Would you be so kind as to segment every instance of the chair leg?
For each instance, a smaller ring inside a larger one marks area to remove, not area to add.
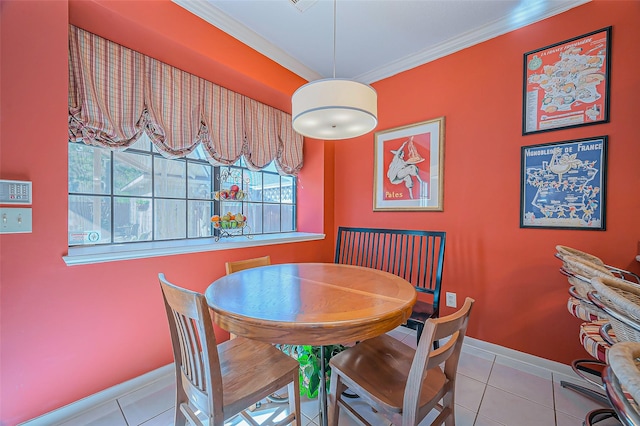
[[[604,389],[603,384],[598,382],[601,378],[601,371],[598,369],[589,367],[591,366],[603,368],[606,364],[606,363],[593,359],[580,359],[572,361],[571,365],[573,370],[580,378],[593,385],[602,389]],[[600,392],[578,384],[566,381],[561,381],[560,384],[562,388],[570,389],[599,403],[609,407],[612,405],[604,392]]]
[[[565,381],[561,381],[560,384],[562,388],[570,389],[604,405],[610,406],[610,402],[607,396],[598,392],[583,386],[570,382]]]
[[[339,400],[342,396],[342,393],[346,390],[346,386],[345,386],[336,370],[334,369],[331,376],[330,383],[330,391],[328,397],[329,404],[328,405],[328,426],[338,426],[339,414],[340,407]]]
[[[187,419],[186,417],[181,411],[178,407],[176,407],[175,412],[174,422],[174,426],[186,426],[187,424]]]
[[[601,421],[606,420],[612,418],[618,419],[618,417],[614,410],[603,408],[595,409],[588,413],[583,424],[586,426],[591,426],[595,425]]]
[[[290,413],[295,413],[296,417],[295,416],[294,426],[301,426],[300,401],[299,382],[299,378],[296,371],[296,375],[294,375],[294,380],[288,386],[288,393],[289,407]]]
[[[176,411],[180,411],[185,422],[185,423],[178,422],[175,424],[184,424],[188,423],[190,425],[202,425],[202,423],[195,413],[187,403],[181,403],[177,408],[176,406]],[[213,418],[211,413],[210,415],[210,420]]]
[[[445,395],[443,399],[443,407],[444,407],[443,411],[449,410],[449,413],[444,422],[445,426],[455,426],[455,402],[454,404],[455,398],[455,383],[453,387],[449,392],[448,391]]]
[[[185,426],[189,424],[188,418],[181,407],[185,402],[189,400],[181,384],[178,379],[176,386],[176,391],[174,423],[175,426]],[[180,372],[176,374],[181,374]]]

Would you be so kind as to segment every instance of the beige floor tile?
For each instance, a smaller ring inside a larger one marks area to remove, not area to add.
[[[174,426],[174,422],[175,416],[174,407],[144,422],[139,426]]]
[[[408,331],[403,331],[406,330],[410,330],[405,328],[407,327],[399,327],[395,329],[388,332],[387,334],[395,338],[400,341],[401,341],[410,334]]]
[[[314,421],[310,420],[306,418],[303,418],[302,425],[303,426],[320,426]]]
[[[301,397],[300,401],[301,401],[300,408],[302,415],[311,420],[316,420],[319,414],[319,404],[318,399],[313,399],[311,400],[305,397]]]
[[[497,355],[495,359],[495,364],[503,365],[515,369],[526,372],[529,374],[537,376],[544,379],[551,380],[552,378],[552,373],[547,369],[524,362],[511,358],[503,356]]]
[[[478,415],[507,426],[553,426],[555,423],[555,414],[553,409],[534,402],[519,396],[491,386],[487,386],[480,408]]]
[[[58,425],[60,426],[128,426],[128,425],[116,401],[110,401],[110,402],[100,405],[74,418]]]
[[[520,396],[553,409],[554,405],[553,384],[551,374],[548,372],[548,378],[542,378],[539,374],[534,374],[496,362],[492,369],[489,379],[488,384],[492,386]]]
[[[475,416],[476,418],[476,412],[465,408],[456,404],[455,407],[455,426],[474,426]],[[436,418],[439,413],[437,410],[432,410],[419,424],[418,426],[429,426]]]
[[[508,358],[502,357],[477,348],[465,346],[460,358],[456,388],[456,426],[581,426],[587,412],[602,406],[573,391],[560,387],[560,380],[567,380],[580,384],[586,384],[581,378],[562,375]],[[126,426],[125,417],[129,426],[169,426],[173,425],[174,411],[175,385],[173,377],[169,376],[135,392],[126,395],[111,403],[104,404],[62,424],[62,426]],[[310,400],[301,396],[302,426],[319,426],[319,404],[317,399]],[[264,426],[272,424],[267,418],[275,412],[286,416],[288,404],[274,404],[265,400],[260,408],[254,411],[254,417]],[[390,422],[375,412],[359,398],[349,402],[357,411],[375,426],[389,426]],[[415,348],[415,331],[404,327],[399,327],[388,333],[393,337]],[[360,424],[347,413],[342,411],[338,426],[355,426]],[[240,416],[226,422],[225,426],[249,426]],[[439,414],[434,409],[419,425],[428,425]],[[601,422],[598,426],[611,426],[618,425],[614,420]]]
[[[139,425],[147,420],[160,414],[175,406],[175,380],[173,374],[162,378],[136,391],[130,393],[118,399],[119,404],[129,425]]]
[[[474,426],[476,415],[476,411],[468,409],[457,404],[455,406],[455,414],[456,426]]]
[[[477,416],[476,420],[475,421],[474,426],[505,426],[505,425],[494,420],[481,416]],[[550,426],[552,425],[547,425]]]
[[[372,410],[371,406],[360,399],[356,398],[348,401],[348,403],[353,409],[370,423],[376,426],[388,426],[391,422],[384,417],[376,413]],[[339,426],[353,426],[360,425],[360,423],[354,420],[350,413],[344,410],[340,410],[339,421]]]
[[[591,410],[604,407],[604,405],[598,403],[570,389],[561,387],[559,381],[554,381],[554,392],[555,408],[557,412],[563,413],[575,418],[583,418]],[[587,383],[578,379],[572,379],[567,377],[567,380],[582,385],[587,385]]]
[[[417,344],[416,335],[414,334],[408,334],[400,341],[415,350],[417,348]]]
[[[583,426],[584,418],[579,418],[573,417],[561,412],[556,412],[556,426]]]
[[[457,372],[466,376],[484,383],[488,381],[495,358],[495,355],[494,355],[482,350],[475,350],[471,353],[463,350],[460,357]]]
[[[476,413],[478,410],[486,388],[486,384],[458,373],[456,380],[455,403],[463,407]]]

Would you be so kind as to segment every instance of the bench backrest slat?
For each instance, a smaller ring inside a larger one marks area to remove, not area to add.
[[[339,227],[338,232],[334,262],[337,263],[368,267],[395,274],[405,279],[415,286],[417,291],[434,295],[434,307],[439,307],[439,299],[443,268],[446,233],[442,231],[431,231],[367,228]]]

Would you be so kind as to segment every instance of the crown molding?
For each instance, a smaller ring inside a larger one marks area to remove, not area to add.
[[[528,18],[517,22],[512,18],[504,18],[475,30],[467,32],[458,37],[393,62],[366,73],[358,75],[353,79],[370,84],[435,60],[480,43],[556,15],[591,1],[592,0],[576,0],[570,3],[566,3],[547,9],[544,14],[535,13],[536,5],[530,5],[527,9],[522,11],[521,16]]]
[[[353,77],[357,81],[370,84],[435,60],[509,32],[556,15],[591,1],[592,0],[576,0],[568,2],[563,2],[540,11],[540,5],[536,2],[526,3],[526,7],[519,11],[518,15],[506,17],[435,46],[418,52],[392,62],[366,73]],[[177,4],[213,25],[308,81],[312,81],[324,78],[323,76],[305,65],[255,32],[240,23],[207,1],[179,0],[171,0]]]
[[[179,0],[172,0],[172,2],[180,6],[206,21],[250,47],[271,59],[282,66],[308,81],[324,78],[323,76],[300,62],[284,51],[268,41],[258,34],[240,23],[207,1]]]

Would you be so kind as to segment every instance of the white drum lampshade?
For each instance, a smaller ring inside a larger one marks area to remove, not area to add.
[[[292,123],[295,131],[305,136],[317,139],[332,140],[344,139],[356,137],[372,131],[377,126],[377,93],[371,86],[351,80],[330,78],[311,82],[299,88],[292,96]]]

